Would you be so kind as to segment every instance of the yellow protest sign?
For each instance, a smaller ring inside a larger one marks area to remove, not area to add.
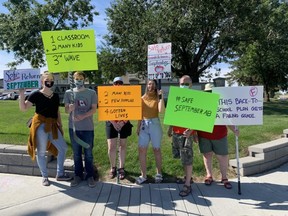
[[[49,72],[67,72],[81,70],[83,71],[88,70],[98,70],[98,64],[97,59],[95,38],[94,34],[94,30],[64,30],[62,31],[45,31],[41,32],[43,42],[45,51],[48,68]]]
[[[185,89],[171,86],[169,92],[168,98],[168,102],[164,118],[164,124],[183,127],[191,129],[204,131],[208,132],[212,132],[213,130],[218,105],[218,101],[220,96],[217,94],[204,92],[196,90],[189,89]]]
[[[141,89],[141,86],[98,86],[98,121],[113,120],[138,120],[142,119],[142,110]]]

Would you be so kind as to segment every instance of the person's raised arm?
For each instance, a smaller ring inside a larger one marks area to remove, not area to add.
[[[163,92],[162,90],[158,90],[158,98],[159,96],[158,103],[158,109],[159,113],[164,113],[165,111],[165,105],[164,101]]]
[[[32,107],[33,104],[30,101],[26,100],[25,102],[25,94],[24,96],[25,89],[20,89],[19,92],[19,107],[20,111],[26,111],[31,107]]]

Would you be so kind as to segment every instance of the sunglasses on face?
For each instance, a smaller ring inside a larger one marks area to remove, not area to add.
[[[191,84],[189,83],[180,83],[181,86],[189,86]]]
[[[121,81],[118,81],[114,82],[114,85],[123,85],[123,82]]]

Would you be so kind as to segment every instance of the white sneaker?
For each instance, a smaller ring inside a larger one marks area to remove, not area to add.
[[[155,183],[161,183],[163,181],[163,177],[162,174],[156,174],[155,177]]]
[[[42,185],[45,186],[50,186],[50,183],[48,177],[44,177],[42,180]]]
[[[139,176],[136,180],[136,182],[135,183],[139,185],[144,183],[145,181],[146,183],[147,178],[143,177],[144,176]]]

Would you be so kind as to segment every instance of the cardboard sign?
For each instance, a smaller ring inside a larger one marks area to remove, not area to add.
[[[87,70],[98,70],[98,65],[96,51],[96,45],[95,41],[94,30],[69,30],[64,31],[47,31],[41,32],[45,51],[48,68],[49,72],[68,72],[80,70],[84,71]]]
[[[148,45],[148,78],[151,79],[167,79],[171,78],[171,57],[172,59],[171,50],[172,44],[170,43],[163,43],[159,44],[156,44]]]
[[[216,87],[212,89],[213,93],[219,93],[220,97],[217,111],[215,124],[218,125],[263,125],[263,86],[242,86],[240,87]]]
[[[168,97],[168,102],[165,114],[164,120],[164,124],[183,127],[191,129],[204,131],[208,132],[212,132],[213,130],[218,102],[219,98],[218,94],[209,93],[196,90],[189,89],[185,89],[171,86]]]
[[[141,86],[98,86],[98,121],[113,120],[138,120],[142,119],[142,110],[141,89]]]
[[[14,70],[4,70],[4,75],[3,79],[4,89],[7,90],[12,90],[28,88],[31,89],[37,89],[41,87],[40,74],[40,69],[16,69]]]

